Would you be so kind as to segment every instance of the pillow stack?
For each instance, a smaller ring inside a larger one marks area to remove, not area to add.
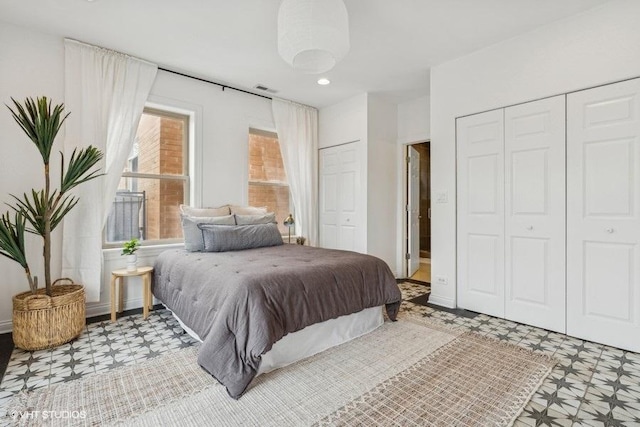
[[[191,252],[204,251],[204,243],[203,234],[198,225],[202,224],[235,225],[235,218],[231,214],[229,206],[224,206],[216,208],[195,208],[188,206],[180,205],[180,211],[185,245],[185,249]]]
[[[268,212],[266,207],[258,207],[227,205],[215,208],[194,208],[189,206],[181,205],[180,210],[186,250],[191,252],[202,251],[225,251],[246,249],[283,244],[274,213]]]

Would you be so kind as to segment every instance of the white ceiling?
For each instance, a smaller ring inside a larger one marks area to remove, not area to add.
[[[325,75],[332,81],[331,85],[322,87],[316,84],[317,76],[299,74],[282,61],[277,52],[276,24],[279,0],[95,0],[1,0],[0,5],[0,20],[128,53],[177,71],[249,89],[259,83],[278,90],[278,96],[318,107],[332,104],[364,91],[382,94],[396,103],[428,94],[430,67],[605,3],[610,0],[345,0],[350,19],[351,49],[345,59]]]

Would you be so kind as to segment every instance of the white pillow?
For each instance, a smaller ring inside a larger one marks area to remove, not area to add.
[[[269,211],[269,213],[258,215],[245,215],[235,214],[236,224],[239,225],[251,225],[260,224],[277,223],[275,213]]]
[[[191,252],[204,251],[203,231],[198,226],[198,224],[207,224],[226,225],[228,226],[235,225],[235,219],[233,215],[210,217],[196,217],[185,215],[181,215],[181,221],[183,230],[185,249]]]
[[[231,214],[248,215],[261,215],[267,213],[267,207],[260,207],[244,206],[240,206],[230,205]]]
[[[228,204],[220,207],[214,208],[196,208],[186,205],[180,205],[180,213],[184,215],[195,217],[213,217],[226,216],[231,214]]]

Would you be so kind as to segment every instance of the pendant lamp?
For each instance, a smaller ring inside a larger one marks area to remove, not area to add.
[[[317,74],[324,73],[332,69],[348,52],[350,47],[349,38],[348,13],[343,0],[282,0],[278,15],[278,51],[281,57],[295,69],[307,74]]]

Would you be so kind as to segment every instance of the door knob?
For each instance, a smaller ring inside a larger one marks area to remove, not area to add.
[[[347,218],[346,221],[349,222],[350,222],[350,218]]]
[[[612,228],[607,228],[606,231],[608,233],[613,233],[614,231],[614,229]]]
[[[532,225],[528,225],[530,226],[527,226],[527,230],[533,230],[533,226]]]

